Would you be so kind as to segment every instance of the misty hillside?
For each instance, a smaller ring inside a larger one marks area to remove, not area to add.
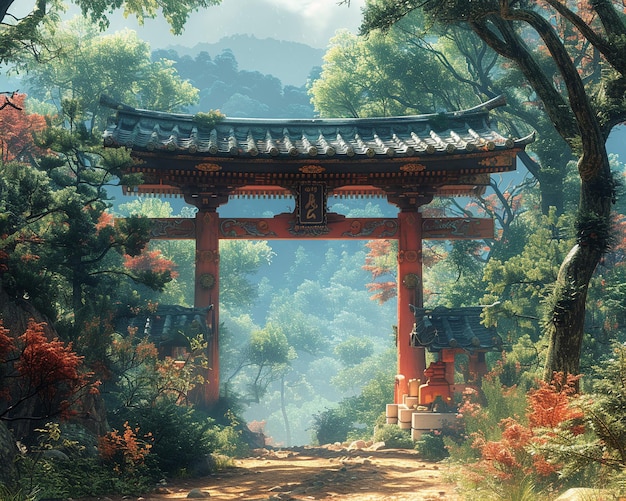
[[[240,34],[223,38],[215,43],[200,43],[191,48],[178,45],[171,45],[166,48],[174,50],[181,56],[186,55],[194,57],[203,50],[207,52],[213,57],[228,48],[234,54],[241,70],[257,71],[277,77],[285,85],[301,86],[305,84],[310,72],[313,67],[322,65],[322,58],[325,51],[300,43],[267,38],[259,39],[250,35]]]

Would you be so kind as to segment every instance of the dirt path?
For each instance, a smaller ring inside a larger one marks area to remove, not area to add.
[[[235,461],[235,467],[204,478],[178,482],[141,497],[144,501],[157,501],[202,498],[203,493],[209,501],[243,500],[248,501],[342,500],[365,501],[433,501],[437,500],[456,501],[461,499],[455,492],[455,485],[446,478],[449,471],[445,465],[420,460],[414,450],[334,450],[306,447],[283,450],[262,450],[252,457]],[[125,500],[136,500],[125,496]],[[114,501],[120,498],[109,498]]]

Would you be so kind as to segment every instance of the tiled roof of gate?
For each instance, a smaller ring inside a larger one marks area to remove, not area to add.
[[[278,160],[292,160],[298,158],[342,158],[348,160],[401,157],[419,157],[521,148],[533,140],[531,135],[520,139],[506,138],[489,126],[489,110],[504,104],[504,98],[497,98],[474,108],[456,112],[398,117],[342,119],[277,119],[225,118],[213,126],[205,127],[194,115],[157,112],[132,108],[103,98],[102,103],[118,111],[116,119],[104,132],[105,146],[124,146],[140,151],[193,155],[202,158],[268,158]]]
[[[412,345],[427,347],[429,351],[439,351],[443,349],[464,349],[470,352],[502,350],[502,340],[494,328],[486,327],[481,321],[482,306],[470,307],[448,308],[440,306],[430,310],[422,308],[412,307],[416,321],[411,336]]]

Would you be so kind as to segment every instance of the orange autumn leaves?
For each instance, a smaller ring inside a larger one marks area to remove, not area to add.
[[[527,396],[527,424],[522,424],[518,418],[512,417],[501,420],[502,435],[500,440],[486,440],[483,433],[474,434],[473,447],[480,451],[481,457],[476,474],[481,475],[487,474],[504,481],[518,481],[520,476],[532,476],[546,479],[558,472],[560,465],[550,461],[537,450],[557,434],[559,429],[566,428],[573,434],[582,434],[585,430],[582,423],[583,413],[581,409],[571,405],[571,400],[575,396],[578,377],[569,377],[565,385],[551,383],[539,382],[539,387],[530,391]]]
[[[91,373],[86,372],[83,367],[83,358],[74,352],[71,343],[64,343],[57,338],[50,339],[45,330],[45,323],[37,323],[31,318],[26,329],[20,336],[11,337],[8,329],[3,326],[0,319],[0,362],[5,366],[0,376],[0,398],[3,402],[0,408],[0,417],[19,412],[20,405],[36,397],[47,417],[57,415],[67,419],[72,413],[72,406],[76,401],[81,390],[91,386],[92,391],[97,391],[97,385],[90,383]]]
[[[0,137],[0,161],[5,164],[12,161],[23,161],[38,149],[33,142],[33,134],[43,131],[47,126],[44,116],[37,114],[28,114],[23,111],[26,94],[14,94],[10,97],[5,98],[11,102],[11,106],[5,106],[0,114],[0,129],[3,133]]]
[[[121,432],[115,429],[98,439],[98,450],[102,458],[106,461],[112,463],[115,471],[128,473],[133,471],[144,462],[152,447],[152,436],[149,432],[143,439],[138,436],[139,428],[133,428],[129,426],[128,422],[124,422],[124,431]]]

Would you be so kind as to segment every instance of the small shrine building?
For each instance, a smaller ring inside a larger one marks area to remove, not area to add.
[[[128,172],[143,174],[142,185],[124,188],[127,194],[177,195],[198,209],[195,219],[154,219],[152,239],[194,239],[196,243],[195,308],[199,311],[212,306],[209,324],[209,368],[204,396],[205,403],[215,402],[219,396],[219,240],[224,239],[270,240],[275,239],[394,239],[398,241],[397,352],[396,404],[408,393],[408,382],[424,378],[425,346],[415,342],[415,308],[422,308],[422,240],[427,239],[477,239],[494,238],[493,220],[463,217],[449,218],[427,218],[419,210],[438,196],[469,196],[482,193],[490,182],[490,174],[516,170],[516,156],[533,138],[506,138],[490,125],[490,110],[505,104],[501,97],[472,108],[455,112],[399,117],[340,119],[272,119],[224,118],[208,122],[205,115],[176,114],[137,109],[103,99],[103,103],[115,110],[117,114],[103,135],[106,147],[127,147],[136,161]],[[257,197],[267,196],[294,197],[295,212],[267,218],[221,218],[216,209],[238,196]],[[327,197],[349,197],[357,195],[381,197],[399,209],[396,218],[349,218],[327,211]]]

